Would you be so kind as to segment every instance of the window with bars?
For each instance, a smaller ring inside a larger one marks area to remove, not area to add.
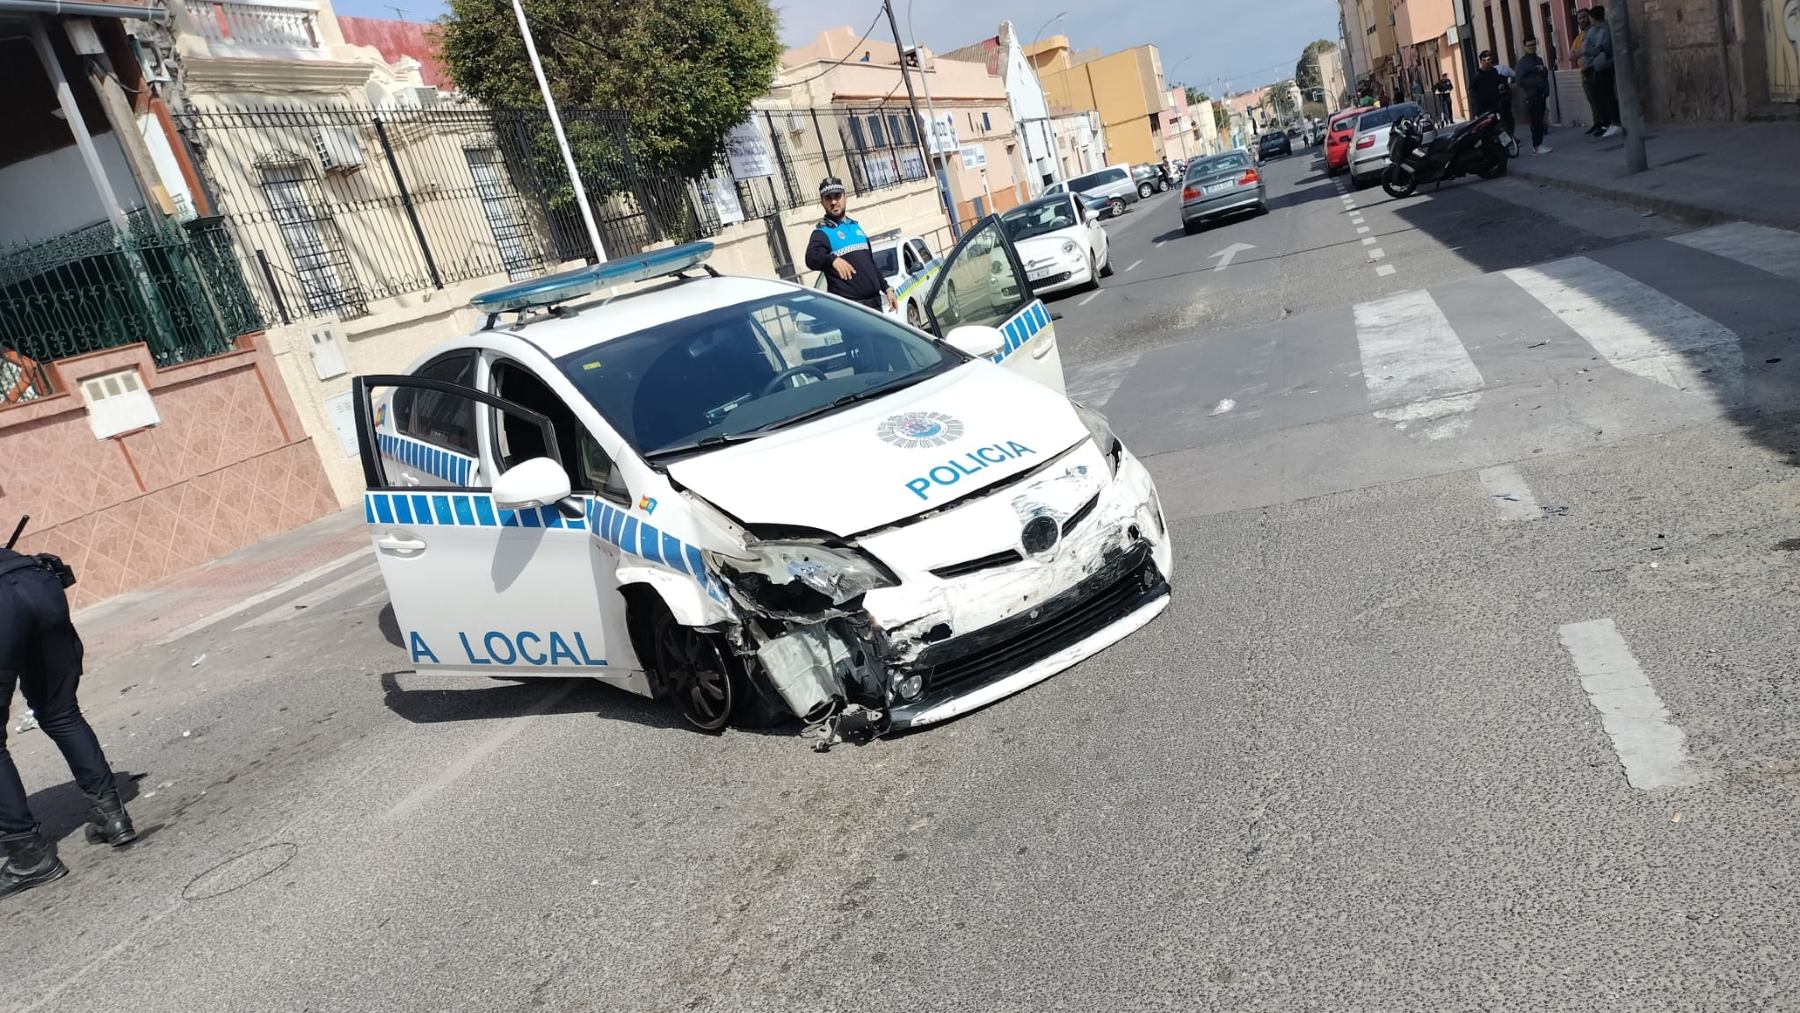
[[[535,275],[545,266],[520,198],[511,184],[502,156],[494,147],[465,148],[465,155],[485,218],[494,239],[509,280],[517,280]]]
[[[294,267],[293,275],[299,285],[302,302],[310,313],[335,312],[346,317],[366,314],[366,299],[359,287],[347,280],[354,277],[337,224],[317,196],[317,182],[308,163],[297,158],[262,166],[262,188]]]

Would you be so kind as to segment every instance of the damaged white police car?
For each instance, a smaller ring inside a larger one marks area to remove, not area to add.
[[[354,408],[366,482],[365,514],[405,647],[417,671],[486,676],[591,676],[672,702],[691,725],[706,730],[793,713],[826,742],[938,721],[978,707],[1060,672],[1144,626],[1168,605],[1172,550],[1152,479],[1098,415],[1066,400],[1053,329],[996,217],[973,228],[945,263],[926,303],[935,337],[825,293],[776,281],[718,275],[704,264],[710,243],[678,247],[499,289],[473,301],[490,316],[483,330],[434,348],[402,375],[357,377]],[[663,278],[627,295],[604,295],[606,286]]]

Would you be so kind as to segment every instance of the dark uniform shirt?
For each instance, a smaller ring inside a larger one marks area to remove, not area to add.
[[[1477,71],[1473,78],[1472,87],[1472,100],[1476,115],[1488,113],[1502,114],[1505,109],[1508,98],[1508,85],[1505,77],[1492,67]]]
[[[862,302],[869,302],[891,287],[877,267],[868,238],[860,224],[847,216],[837,222],[828,217],[821,220],[811,235],[805,256],[807,268],[822,272],[826,280],[827,291],[835,295]],[[831,262],[838,257],[845,259],[856,272],[847,280],[839,277]]]

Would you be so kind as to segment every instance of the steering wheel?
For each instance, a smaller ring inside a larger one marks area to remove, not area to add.
[[[828,379],[827,375],[817,365],[805,364],[783,370],[771,379],[764,387],[758,396],[763,397],[770,395],[782,387],[791,378],[802,373],[810,373],[816,376],[821,382]]]

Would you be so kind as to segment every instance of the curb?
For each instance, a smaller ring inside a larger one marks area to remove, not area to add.
[[[1703,205],[1636,192],[1585,180],[1575,180],[1518,167],[1516,158],[1509,170],[1509,175],[1566,191],[1604,199],[1654,212],[1660,215],[1698,226],[1705,226],[1741,221],[1789,230],[1797,228],[1793,222],[1749,211],[1742,212],[1728,211]]]

